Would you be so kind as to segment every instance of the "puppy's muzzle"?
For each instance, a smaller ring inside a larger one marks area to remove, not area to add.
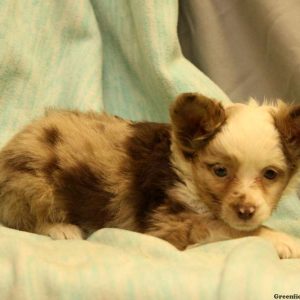
[[[249,220],[255,215],[256,209],[254,205],[240,204],[238,204],[234,206],[234,209],[239,219],[246,221]]]

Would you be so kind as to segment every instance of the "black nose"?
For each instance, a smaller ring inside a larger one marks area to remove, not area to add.
[[[255,207],[251,205],[240,205],[236,207],[236,211],[239,218],[243,220],[248,220],[252,218],[255,213]]]

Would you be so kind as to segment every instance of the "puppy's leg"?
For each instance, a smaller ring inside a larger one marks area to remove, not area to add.
[[[228,225],[220,221],[215,221],[211,222],[207,222],[208,226],[209,238],[206,242],[211,242],[244,237],[256,236],[261,237],[266,240],[272,243],[276,250],[280,258],[300,258],[300,240],[298,240],[294,237],[282,232],[271,229],[267,227],[263,226],[253,231],[238,231],[229,227]]]
[[[259,236],[271,242],[277,251],[280,258],[300,258],[300,241],[293,237],[285,233],[273,230],[264,226],[261,227],[253,234]]]
[[[41,179],[39,180],[43,182],[43,188],[40,192],[35,194],[34,198],[31,199],[31,210],[34,214],[36,218],[36,225],[34,229],[35,233],[41,234],[49,236],[53,239],[82,239],[83,237],[81,229],[77,226],[69,223],[68,214],[65,207],[63,202],[56,198],[51,187],[44,181]]]
[[[163,239],[174,245],[178,250],[183,250],[189,245],[197,243],[204,243],[209,237],[209,232],[207,227],[203,221],[197,214],[189,211],[184,210],[180,212],[176,213],[168,213],[168,206],[165,207],[161,207],[156,210],[149,219],[147,227],[144,233]]]
[[[82,239],[82,233],[79,227],[69,223],[67,211],[62,200],[56,198],[53,192],[53,189],[46,179],[42,177],[33,176],[30,174],[13,174],[12,179],[0,180],[1,189],[0,208],[0,221],[6,226],[17,229],[45,235],[47,235],[54,239]]]
[[[272,243],[276,250],[280,258],[300,258],[300,241],[293,237],[285,233],[270,229],[270,228],[263,226],[253,231],[238,231],[229,227],[228,225],[220,221],[215,221],[211,222],[207,222],[209,234],[209,239],[205,242],[211,242],[230,239],[243,237],[256,236],[261,237],[266,240]]]
[[[160,209],[155,212],[150,220],[150,225],[145,232],[145,233],[164,239],[172,244],[180,250],[183,250],[190,245],[200,245],[219,241],[252,236],[259,236],[271,242],[275,248],[280,258],[300,258],[300,241],[293,237],[281,232],[275,231],[264,226],[256,230],[247,232],[235,230],[220,220],[214,219],[206,219],[192,212],[186,211],[174,214],[168,214],[165,209]]]
[[[273,230],[264,226],[261,227],[253,231],[246,232],[244,231],[238,231],[229,227],[228,225],[220,221],[215,220],[215,221],[207,221],[208,239],[200,242],[207,243],[230,239],[245,237],[254,236],[262,237],[264,239],[272,243],[276,250],[280,258],[300,258],[300,241],[293,237],[285,233]],[[197,234],[198,228],[197,230],[198,225],[194,226],[194,230]],[[202,231],[201,227],[199,230]]]
[[[47,193],[42,195],[39,200],[36,197],[32,203],[32,211],[34,211],[36,216],[36,225],[34,229],[35,233],[46,235],[56,240],[65,239],[83,239],[83,234],[81,229],[77,226],[69,223],[68,214],[64,206],[53,194],[51,190]]]
[[[145,233],[165,240],[174,245],[177,249],[182,250],[186,249],[187,246],[193,244],[203,242],[208,238],[208,231],[203,223],[201,227],[200,222],[197,226],[197,236],[193,233],[193,229],[194,225],[189,219],[183,220],[176,220],[171,216],[166,216],[166,222],[154,223],[152,225]]]
[[[191,245],[200,245],[218,241],[241,237],[245,236],[245,233],[239,232],[231,228],[223,222],[217,219],[206,218],[188,209],[182,209],[181,211],[172,213],[172,209],[166,205],[158,208],[151,216],[148,223],[148,227],[145,233],[158,237],[167,241],[174,245],[178,250],[183,250]]]

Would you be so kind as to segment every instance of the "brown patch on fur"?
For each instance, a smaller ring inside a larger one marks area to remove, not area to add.
[[[300,158],[300,104],[295,106],[285,106],[280,108],[278,113],[274,114],[275,125],[280,133],[281,137],[283,151],[292,170],[296,169],[296,165]]]
[[[28,173],[32,175],[36,175],[36,171],[34,166],[32,165],[35,163],[35,159],[31,156],[30,155],[25,153],[21,154],[18,154],[12,151],[7,150],[3,154],[4,160],[4,164],[10,169],[15,171],[20,172]]]
[[[53,127],[46,127],[48,128],[44,128],[44,141],[49,145],[53,147],[54,146],[60,141],[62,140],[61,135],[61,134],[58,129],[59,128]]]
[[[97,172],[93,171],[89,165],[83,162],[79,162],[72,168],[61,170],[59,175],[55,183],[57,196],[64,199],[69,216],[69,219],[72,224],[80,225],[82,228],[86,228],[96,230],[103,227],[107,221],[112,217],[109,213],[106,208],[109,201],[114,195],[105,189],[106,184],[102,175]]]
[[[126,121],[124,119],[117,115],[114,115],[113,117],[118,120],[121,121]]]
[[[171,151],[170,148],[171,141],[170,130],[170,126],[166,124],[160,124],[148,122],[141,122],[131,124],[133,131],[132,137],[129,138],[126,146],[129,159],[127,172],[132,173],[132,182],[129,197],[136,207],[136,218],[141,222],[141,227],[145,227],[147,222],[146,217],[166,200],[166,191],[178,181],[179,179],[172,167],[170,160]]]
[[[43,169],[41,170],[45,173],[46,177],[52,181],[53,173],[57,170],[59,169],[59,160],[57,156],[53,155],[53,156],[49,158],[49,159],[46,163]]]
[[[173,128],[175,135],[180,147],[187,158],[192,156],[195,151],[207,144],[210,139],[214,136],[220,127],[225,121],[225,112],[221,104],[200,94],[194,93],[184,93],[179,96],[170,108],[170,114],[173,125]]]

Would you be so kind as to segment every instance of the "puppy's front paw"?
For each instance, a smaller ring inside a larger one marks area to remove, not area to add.
[[[49,224],[41,226],[37,231],[37,233],[43,234],[48,236],[55,240],[62,240],[67,239],[65,240],[74,239],[83,239],[82,231],[81,230],[78,226],[70,224],[61,223],[58,223],[54,224]]]
[[[297,241],[297,239],[284,233],[265,229],[258,235],[270,241],[274,246],[280,258],[284,259],[291,258],[300,258],[300,241]]]

